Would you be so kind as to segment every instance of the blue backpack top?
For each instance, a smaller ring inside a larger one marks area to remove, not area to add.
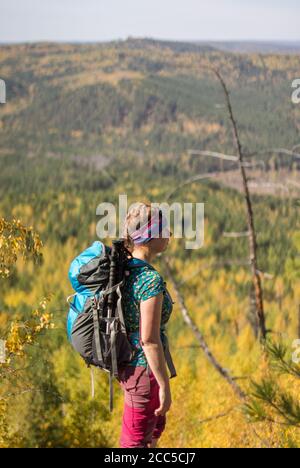
[[[71,297],[74,297],[73,302],[69,303],[70,307],[67,319],[67,332],[69,340],[71,341],[72,330],[75,321],[79,314],[83,313],[88,299],[96,294],[98,287],[101,293],[101,286],[106,286],[108,282],[109,266],[109,261],[104,259],[111,249],[107,247],[100,241],[96,241],[73,260],[70,266],[68,277],[75,292],[76,293],[68,297],[68,302]],[[105,281],[101,282],[100,279],[95,277],[97,269],[101,268],[101,278]]]

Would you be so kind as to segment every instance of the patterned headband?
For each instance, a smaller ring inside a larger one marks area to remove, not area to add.
[[[149,221],[131,234],[131,237],[134,243],[134,244],[138,245],[143,244],[149,242],[153,238],[158,238],[167,227],[168,229],[168,223],[167,219],[160,210],[156,210]]]

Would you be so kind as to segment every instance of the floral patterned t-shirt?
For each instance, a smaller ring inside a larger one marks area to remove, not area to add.
[[[136,258],[131,258],[128,263],[130,274],[126,278],[125,284],[123,288],[123,303],[124,319],[127,332],[128,338],[135,352],[133,359],[129,364],[131,366],[140,366],[147,367],[147,360],[140,343],[140,302],[148,299],[162,292],[164,295],[162,307],[161,326],[160,330],[163,345],[165,341],[165,326],[169,319],[173,308],[173,302],[162,277],[156,269],[147,262]],[[129,267],[134,265],[134,269]]]

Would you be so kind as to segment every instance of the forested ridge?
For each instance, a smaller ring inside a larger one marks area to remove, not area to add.
[[[233,54],[202,45],[130,39],[103,44],[28,44],[0,47],[0,77],[7,82],[7,103],[0,106],[0,217],[6,220],[0,227],[0,338],[9,337],[11,361],[0,366],[0,447],[118,447],[123,399],[116,384],[116,409],[109,415],[107,375],[96,373],[96,399],[90,396],[90,374],[68,342],[66,336],[67,296],[73,292],[67,276],[71,259],[96,239],[97,205],[102,202],[118,203],[120,193],[128,195],[128,204],[136,200],[205,203],[205,245],[199,250],[185,250],[184,239],[173,239],[167,252],[171,277],[162,256],[154,264],[165,276],[175,301],[174,312],[168,326],[169,339],[178,374],[171,382],[173,404],[168,416],[168,426],[160,442],[163,447],[298,447],[300,443],[299,366],[292,363],[293,343],[300,335],[300,315],[299,144],[300,106],[291,103],[291,83],[299,71],[299,55]],[[228,236],[231,232],[242,233],[248,230],[243,191],[233,182],[240,177],[234,161],[197,154],[202,151],[236,155],[231,125],[222,88],[208,66],[220,70],[228,88],[246,161],[258,243],[258,261],[264,296],[268,344],[259,342],[247,238]],[[248,397],[240,398],[207,358],[182,313],[183,308],[178,293],[196,326],[201,332],[214,356]],[[263,193],[257,188],[261,182],[267,188]],[[22,257],[23,251],[28,253],[26,262]]]

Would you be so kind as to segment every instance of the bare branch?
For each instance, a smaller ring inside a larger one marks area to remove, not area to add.
[[[249,237],[250,234],[249,231],[245,231],[247,232],[223,232],[223,236],[229,238],[236,238],[245,237]]]
[[[259,325],[260,336],[264,341],[266,338],[266,328],[262,288],[260,276],[257,272],[258,269],[257,264],[257,243],[253,211],[248,182],[244,165],[243,167],[244,159],[243,152],[236,121],[233,114],[233,110],[229,93],[225,82],[222,76],[218,70],[212,67],[209,68],[217,77],[223,89],[230,119],[232,124],[235,142],[238,155],[238,161],[242,180],[246,206],[247,219],[249,234],[249,248],[250,258],[255,296],[256,314]]]
[[[238,162],[238,157],[236,156],[228,155],[221,153],[208,151],[194,150],[191,149],[187,151],[189,155],[199,155],[217,158],[219,159],[231,161],[236,162]]]
[[[274,279],[274,275],[271,274],[266,272],[263,272],[259,270],[257,270],[257,273],[261,275],[263,278],[268,279]]]
[[[187,151],[189,155],[195,155],[212,157],[217,158],[223,160],[227,160],[233,162],[238,162],[239,160],[237,156],[227,155],[223,153],[215,152],[200,150],[192,149],[190,149]],[[265,161],[261,160],[256,160],[258,161],[252,162],[244,161],[241,163],[243,167],[249,168],[254,167],[261,166],[264,170],[266,169],[266,165]]]
[[[291,156],[298,158],[300,158],[300,154],[294,151],[296,147],[295,147],[291,150],[284,148],[266,148],[266,149],[250,153],[246,153],[245,156],[249,157],[254,156],[260,154],[281,154]]]
[[[227,416],[236,409],[236,406],[235,406],[226,411],[214,416],[206,418],[206,419],[199,420],[200,425],[201,424],[217,420],[223,418]]]
[[[262,438],[256,431],[252,426],[251,429],[254,435],[259,439],[261,443],[265,445],[266,447],[271,449],[272,447],[270,443],[267,439]]]
[[[184,186],[200,180],[203,180],[211,178],[214,178],[218,175],[215,173],[206,173],[204,174],[199,174],[189,178],[179,185],[167,195],[166,200],[169,200],[174,193]]]

